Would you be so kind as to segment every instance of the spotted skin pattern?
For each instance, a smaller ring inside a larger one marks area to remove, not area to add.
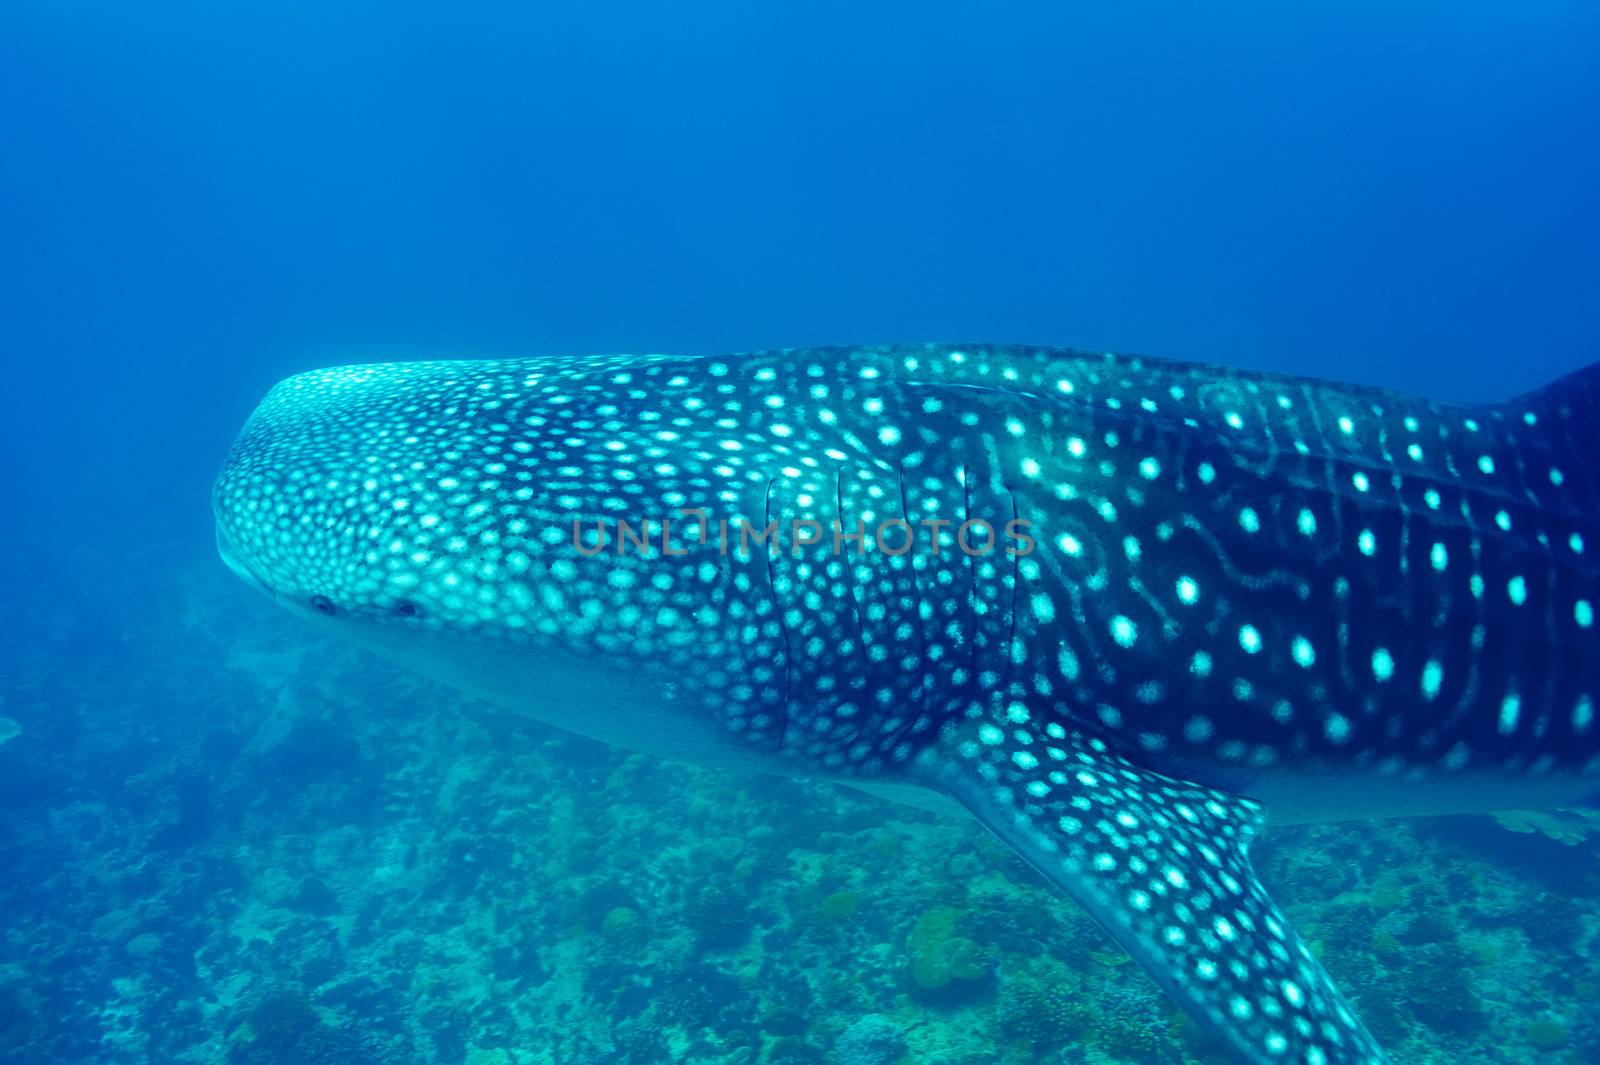
[[[1326,1065],[1386,1060],[1251,873],[1246,849],[1265,817],[1328,818],[1591,802],[1600,783],[1600,657],[1596,643],[1600,373],[1592,368],[1510,403],[1471,409],[1343,384],[1064,349],[928,345],[780,351],[723,357],[593,357],[351,366],[294,376],[269,393],[233,447],[213,494],[220,546],[231,566],[289,608],[420,670],[561,725],[642,750],[864,783],[906,784],[952,797],[1080,903],[1241,1061]]]
[[[1248,843],[1263,822],[1259,804],[1223,792],[1167,778],[1119,757],[1104,741],[1051,720],[1039,734],[984,723],[963,744],[963,766],[976,762],[980,784],[940,769],[950,793],[982,806],[987,798],[999,812],[985,816],[989,826],[1083,906],[1200,1022],[1220,1034],[1248,1061],[1372,1062],[1385,1060],[1379,1048],[1256,879],[1247,856]]]

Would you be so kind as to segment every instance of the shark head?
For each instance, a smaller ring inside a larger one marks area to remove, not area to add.
[[[814,434],[804,441],[784,425],[783,389],[809,388],[807,380],[776,385],[777,371],[745,364],[738,381],[726,360],[641,356],[347,366],[299,374],[276,385],[258,406],[228,454],[213,491],[219,553],[230,568],[290,612],[429,676],[582,733],[644,751],[743,762],[783,747],[786,639],[762,548],[776,540],[768,528],[774,475],[846,444]]]
[[[434,631],[527,642],[553,642],[572,652],[605,646],[626,629],[617,616],[635,597],[630,555],[574,549],[574,530],[600,515],[665,511],[666,463],[644,461],[665,451],[643,446],[623,423],[628,418],[599,360],[552,360],[551,364],[421,363],[345,367],[299,374],[274,387],[254,412],[230,452],[212,493],[219,548],[226,562],[288,609],[352,628]],[[641,649],[661,632],[660,615],[647,619]]]
[[[702,406],[703,371],[691,382],[666,359],[553,358],[510,362],[432,362],[343,367],[298,374],[275,386],[255,410],[229,453],[212,493],[219,552],[231,569],[289,611],[386,657],[499,703],[527,707],[554,723],[636,748],[682,753],[682,720],[704,717],[704,694],[680,714],[645,714],[643,708],[673,703],[682,676],[718,677],[725,673],[728,644],[740,638],[738,610],[726,603],[726,564],[680,546],[700,525],[685,509],[723,505],[740,494],[739,456],[730,449],[733,433],[718,441],[700,439],[682,425]],[[664,409],[663,394],[677,387],[680,413]],[[661,376],[649,393],[633,384],[647,375]],[[674,722],[663,737],[650,734],[664,717]]]
[[[408,667],[565,727],[640,750],[750,761],[782,756],[784,767],[866,777],[911,759],[920,743],[1004,669],[1017,547],[1028,542],[990,460],[973,451],[952,464],[939,439],[966,434],[973,416],[933,396],[916,400],[921,425],[892,415],[903,359],[892,350],[831,349],[725,357],[587,357],[350,366],[300,374],[277,385],[258,406],[229,453],[213,492],[219,551],[229,567],[290,611]],[[928,643],[926,594],[945,586],[948,651]],[[920,676],[917,664],[931,654],[941,658],[937,674]]]
[[[1247,848],[1268,815],[1328,819],[1592,802],[1600,767],[1600,568],[1600,370],[1591,369],[1505,404],[1470,408],[1333,383],[1058,349],[931,346],[766,352],[732,357],[596,357],[356,366],[296,375],[271,391],[235,443],[213,492],[219,550],[233,570],[292,612],[449,685],[602,740],[680,758],[937,792],[961,805],[1085,908],[1188,1011],[1246,1062],[1381,1063],[1385,1056],[1251,871]]]

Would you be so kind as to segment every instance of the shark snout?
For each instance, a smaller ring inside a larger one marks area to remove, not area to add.
[[[228,568],[247,583],[258,589],[270,598],[276,598],[277,594],[273,587],[256,571],[248,564],[230,542],[220,524],[216,530],[216,542],[219,555]]]

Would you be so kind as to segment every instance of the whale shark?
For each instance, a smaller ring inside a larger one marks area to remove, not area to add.
[[[309,623],[474,695],[611,744],[704,765],[825,779],[977,819],[1084,910],[1240,1062],[1345,1065],[1388,1059],[1252,871],[1248,847],[1265,824],[1588,805],[1600,798],[1600,632],[1600,365],[1506,402],[1466,407],[1350,384],[1148,358],[1039,347],[941,344],[784,350],[724,356],[572,356],[343,366],[295,375],[272,388],[234,442],[212,493],[220,555],[239,576]]]

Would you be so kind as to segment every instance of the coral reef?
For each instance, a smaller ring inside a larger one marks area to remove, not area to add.
[[[888,1018],[880,1014],[868,1014],[856,1020],[837,1038],[833,1053],[833,1065],[894,1065],[904,1050],[904,1040],[898,1026]]]
[[[1225,1060],[1078,909],[977,828],[822,785],[710,773],[605,748],[485,707],[306,631],[208,562],[177,576],[152,563],[148,585],[123,589],[132,603],[115,656],[65,672],[51,665],[93,639],[69,612],[31,611],[1,655],[7,713],[26,737],[0,747],[0,907],[0,1061],[77,1063],[407,1065],[994,1065],[1211,1064]],[[1263,877],[1398,1061],[1600,1061],[1600,849],[1592,834],[1558,843],[1481,817],[1274,829],[1254,849]],[[171,627],[143,625],[153,599]]]
[[[1006,1040],[1015,1042],[1028,1052],[1064,1044],[1090,1030],[1094,1023],[1094,1014],[1085,1004],[1082,980],[1070,967],[1053,959],[1041,958],[1028,960],[1002,975],[997,1015],[999,1031]]]

